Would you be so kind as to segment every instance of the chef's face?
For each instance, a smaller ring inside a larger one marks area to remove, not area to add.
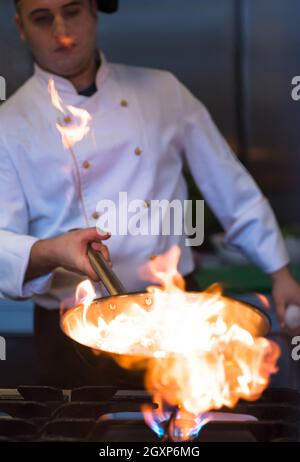
[[[96,43],[97,9],[95,0],[20,0],[18,4],[16,19],[21,38],[26,41],[31,49],[37,63],[44,69],[49,72],[68,78],[75,76],[83,72],[90,62],[94,55]]]

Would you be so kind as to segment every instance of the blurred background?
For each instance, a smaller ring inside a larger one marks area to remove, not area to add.
[[[194,94],[206,104],[223,134],[242,161],[250,171],[271,203],[291,245],[291,252],[297,265],[298,225],[300,221],[299,194],[300,190],[300,135],[298,124],[300,113],[300,104],[291,99],[292,78],[300,73],[299,61],[300,53],[300,4],[298,0],[184,0],[120,0],[121,8],[115,16],[101,15],[99,26],[99,43],[108,59],[112,61],[170,70],[189,87]],[[235,255],[227,255],[215,234],[221,229],[208,209],[206,215],[206,237],[199,262],[204,268],[201,278],[204,286],[216,280],[227,281],[229,289],[244,291],[268,291],[270,286],[269,279],[247,265]],[[32,59],[26,47],[18,37],[14,23],[14,9],[12,0],[5,0],[0,2],[0,75],[7,80],[7,97],[11,94],[32,74]],[[20,303],[1,301],[0,306],[0,333],[17,332],[30,333],[32,329],[31,302]],[[197,199],[198,193],[189,179],[191,196]],[[243,271],[237,271],[243,282],[237,279],[236,267],[239,263],[244,265]]]

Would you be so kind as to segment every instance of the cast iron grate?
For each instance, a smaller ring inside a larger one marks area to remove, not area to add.
[[[140,442],[159,442],[158,438],[144,422],[140,410],[142,404],[152,402],[150,397],[144,390],[119,390],[115,387],[83,387],[71,390],[62,390],[50,387],[26,386],[21,386],[16,390],[1,390],[0,395],[0,442],[11,441],[55,441]],[[284,389],[267,389],[259,401],[249,403],[242,400],[235,409],[221,409],[222,412],[246,414],[256,417],[259,421],[253,422],[211,422],[204,426],[196,442],[215,441],[257,441],[262,442],[277,441],[299,441],[300,417],[300,393],[294,390]],[[116,414],[122,418],[116,421]]]

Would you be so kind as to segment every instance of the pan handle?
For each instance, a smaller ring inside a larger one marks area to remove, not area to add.
[[[110,295],[114,295],[125,294],[127,293],[123,285],[119,279],[110,267],[100,252],[95,252],[89,243],[87,252],[90,262],[100,281],[103,283]]]

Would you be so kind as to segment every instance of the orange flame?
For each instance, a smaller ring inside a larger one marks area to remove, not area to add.
[[[264,308],[268,310],[271,309],[271,305],[270,301],[266,295],[258,293],[255,294],[258,299]]]
[[[168,430],[172,438],[189,439],[210,419],[209,410],[235,406],[239,399],[257,400],[269,383],[271,374],[277,372],[276,364],[281,351],[275,343],[257,335],[257,318],[251,318],[254,312],[241,303],[222,296],[220,288],[215,286],[206,292],[192,293],[183,291],[181,278],[176,268],[180,253],[175,246],[164,256],[158,257],[142,268],[141,274],[149,279],[152,271],[154,281],[163,283],[161,287],[155,286],[149,287],[149,297],[145,296],[146,308],[130,297],[125,306],[123,297],[118,308],[118,297],[113,298],[109,305],[110,317],[100,316],[92,326],[85,319],[77,326],[80,331],[71,333],[72,338],[82,342],[83,334],[86,345],[111,353],[121,366],[128,368],[146,367],[145,382],[147,388],[153,395],[155,402],[159,404],[159,409],[143,408],[146,422],[161,436],[171,409],[178,410]],[[93,297],[90,287],[84,287],[91,294],[86,303],[85,314]]]
[[[71,48],[75,43],[75,38],[71,36],[63,34],[62,34],[58,37],[57,41],[62,45],[67,48]]]
[[[78,342],[84,345],[87,345],[91,347],[95,346],[93,343],[93,339],[97,338],[99,334],[98,329],[91,323],[87,320],[87,316],[88,310],[96,295],[94,288],[90,281],[86,280],[79,284],[76,290],[75,300],[77,305],[83,305],[83,311],[81,312],[81,316],[76,317],[75,323],[69,326],[70,331],[71,331]]]
[[[169,289],[174,290],[177,288],[183,290],[185,289],[185,282],[183,278],[177,270],[178,263],[180,258],[180,251],[179,247],[175,246],[168,251],[162,255],[154,257],[147,263],[140,267],[139,271],[139,275],[141,279],[151,281],[156,284],[162,285],[167,291]],[[150,291],[150,288],[147,289]]]
[[[64,115],[63,120],[59,119],[56,126],[62,137],[63,146],[67,149],[72,148],[76,143],[80,141],[89,133],[90,129],[89,125],[92,119],[90,114],[84,109],[80,109],[70,105],[64,105],[56,89],[55,84],[53,79],[50,79],[48,85],[48,90],[51,96],[52,103],[55,108]]]
[[[78,285],[76,289],[76,293],[75,297],[76,301],[76,304],[82,304],[84,305],[83,318],[85,324],[87,322],[86,317],[87,311],[89,307],[93,301],[95,299],[96,295],[94,288],[92,284],[89,280],[85,280]]]

